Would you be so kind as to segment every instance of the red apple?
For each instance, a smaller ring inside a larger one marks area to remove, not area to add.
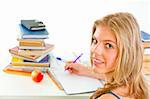
[[[31,76],[33,81],[38,82],[40,82],[43,78],[44,75],[43,74],[40,70],[34,70],[33,72],[32,70]]]

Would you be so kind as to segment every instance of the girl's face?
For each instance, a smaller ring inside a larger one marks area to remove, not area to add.
[[[105,74],[110,72],[114,70],[115,68],[115,66],[114,66],[117,56],[118,52],[117,41],[115,36],[114,33],[111,32],[108,27],[100,26],[98,28],[97,26],[95,33],[93,35],[92,40],[91,51],[91,55],[93,66],[93,68],[94,72],[99,73]]]

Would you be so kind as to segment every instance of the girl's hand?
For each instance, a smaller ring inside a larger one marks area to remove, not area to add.
[[[83,75],[87,76],[90,71],[89,68],[83,65],[78,63],[68,62],[67,61],[65,68],[65,70],[67,70],[71,73],[73,73],[79,75]]]
[[[103,79],[104,81],[104,76],[105,75],[96,73],[91,69],[93,68],[89,68],[83,65],[78,63],[68,62],[67,61],[65,68],[65,70],[67,70],[71,73],[83,76],[86,76],[98,79]]]

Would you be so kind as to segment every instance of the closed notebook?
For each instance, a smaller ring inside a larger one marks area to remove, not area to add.
[[[52,67],[50,68],[49,69],[50,72],[56,80],[61,86],[64,90],[66,94],[75,94],[84,93],[93,92],[98,88],[102,87],[103,85],[101,81],[100,80],[88,77],[75,75],[76,74],[71,74],[64,70],[64,68],[65,64],[61,62],[57,63],[59,62],[54,62],[56,60],[52,60],[54,61],[51,64]]]
[[[29,38],[35,39],[39,39],[37,38],[41,39],[45,39],[48,38],[49,33],[48,32],[46,29],[37,31],[33,31],[29,30],[23,26],[21,25],[19,25],[21,33],[21,38],[26,39],[31,39]]]

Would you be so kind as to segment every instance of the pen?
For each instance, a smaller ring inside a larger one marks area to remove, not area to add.
[[[84,54],[82,53],[72,62],[75,63],[76,63],[77,60],[79,60],[79,58]]]
[[[77,56],[75,52],[74,51],[73,54],[76,58]],[[81,62],[80,58],[78,61]]]
[[[56,59],[65,63],[66,63],[66,60],[63,59],[59,57],[56,57]]]
[[[82,53],[72,62],[75,63],[76,63],[77,60],[79,60],[79,58],[84,54]],[[70,69],[72,68],[66,68],[65,71]]]

